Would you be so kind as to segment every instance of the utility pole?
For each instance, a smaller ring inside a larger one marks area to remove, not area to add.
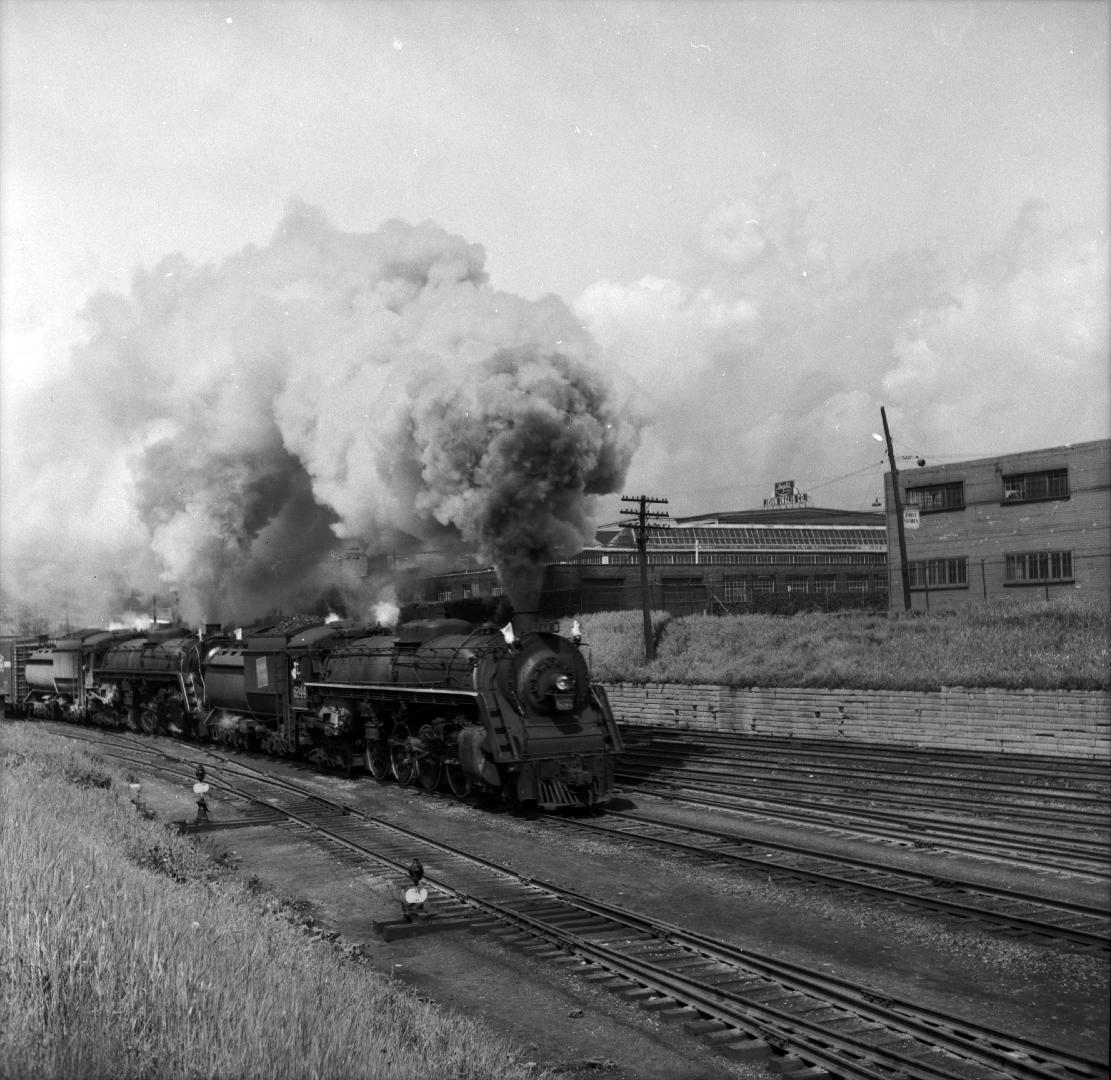
[[[637,503],[637,510],[621,510],[623,514],[636,514],[635,524],[631,521],[625,522],[633,527],[639,555],[639,559],[646,663],[650,663],[655,657],[655,650],[651,624],[651,596],[649,591],[647,550],[648,536],[648,519],[666,519],[669,515],[665,512],[648,511],[647,507],[651,504],[667,504],[668,500],[641,495],[636,497],[622,496],[621,502]]]
[[[885,408],[881,405],[881,415],[888,456],[893,492],[893,503],[896,520],[900,559],[901,580],[904,606],[905,611],[911,611],[910,576],[902,505],[899,488],[898,472],[889,429]]]

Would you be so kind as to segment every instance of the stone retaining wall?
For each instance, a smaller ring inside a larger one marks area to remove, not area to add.
[[[606,684],[606,690],[618,722],[632,725],[673,726],[680,730],[741,733],[797,739],[835,739],[970,751],[1007,752],[1111,760],[1111,694],[1097,691],[1015,691],[950,688],[935,692],[780,689],[734,689],[720,685],[642,684]]]

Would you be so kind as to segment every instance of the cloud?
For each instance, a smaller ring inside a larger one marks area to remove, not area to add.
[[[934,250],[916,248],[843,269],[808,225],[808,209],[795,199],[789,178],[777,173],[747,198],[717,208],[691,241],[681,270],[670,277],[645,277],[629,283],[601,281],[580,296],[574,308],[603,347],[612,367],[637,388],[632,396],[653,414],[628,482],[681,501],[684,512],[756,506],[776,478],[793,477],[806,490],[824,490],[819,505],[862,506],[872,501],[883,466],[871,437],[885,404],[900,452],[938,459],[981,456],[1108,436],[1108,269],[1106,236],[1078,234],[1039,201],[1022,206],[1011,229],[974,266],[948,267]]]
[[[721,205],[690,240],[674,273],[595,283],[571,309],[554,295],[531,302],[489,286],[483,249],[430,223],[388,222],[370,234],[338,232],[316,208],[293,202],[270,242],[200,266],[174,254],[135,274],[130,292],[94,295],[83,308],[87,336],[47,384],[22,396],[4,434],[3,562],[5,594],[55,618],[99,623],[173,590],[190,618],[241,618],[313,603],[344,584],[333,555],[348,542],[372,553],[472,545],[497,564],[519,607],[533,604],[543,561],[571,552],[586,539],[601,496],[635,489],[670,498],[676,513],[758,505],[776,479],[792,478],[821,505],[866,507],[880,490],[881,452],[871,437],[885,405],[899,453],[940,460],[996,454],[1109,436],[1107,236],[1080,232],[1040,201],[1019,208],[1012,226],[972,265],[954,266],[924,247],[845,267],[814,231],[788,177],[778,173],[744,199]],[[350,597],[364,615],[390,591],[381,594]]]

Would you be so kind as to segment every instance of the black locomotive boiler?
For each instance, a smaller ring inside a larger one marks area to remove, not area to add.
[[[403,624],[396,631],[293,619],[227,636],[200,637],[177,629],[154,633],[89,631],[67,636],[32,653],[27,663],[28,694],[22,705],[30,714],[202,738],[284,756],[305,755],[350,769],[360,758],[371,776],[432,789],[442,785],[460,797],[474,792],[545,809],[600,806],[610,800],[621,739],[602,687],[592,683],[580,643],[550,632],[473,625],[460,620],[428,620]]]
[[[148,633],[128,631],[81,630],[43,641],[27,655],[22,680],[25,696],[13,704],[26,715],[43,718],[189,736],[194,733],[203,710],[200,643],[196,635],[181,627]]]

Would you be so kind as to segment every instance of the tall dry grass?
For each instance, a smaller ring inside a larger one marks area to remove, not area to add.
[[[944,686],[1013,689],[1108,689],[1111,676],[1111,618],[1106,601],[1066,601],[997,604],[937,615],[890,615],[859,612],[802,613],[791,616],[761,615],[669,617],[666,613],[652,613],[657,659],[645,665],[642,615],[638,611],[579,616],[595,679],[612,682],[651,681],[749,686],[908,690],[937,690]],[[560,628],[567,633],[569,618]]]
[[[308,1078],[519,1080],[549,1075],[529,1064],[511,1045],[415,996],[326,942],[308,937],[189,841],[140,816],[127,798],[124,778],[112,768],[32,726],[0,725],[3,797],[0,801],[0,1075],[7,1080],[83,1080],[149,1078],[304,1080]]]

